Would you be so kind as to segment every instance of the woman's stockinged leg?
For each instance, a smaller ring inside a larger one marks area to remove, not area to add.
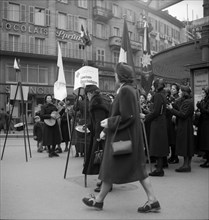
[[[154,193],[149,177],[145,178],[145,179],[140,181],[140,182],[144,189],[147,195],[148,199],[149,202],[153,202],[157,200],[154,194]]]
[[[95,201],[98,202],[103,202],[106,196],[109,192],[112,186],[112,183],[102,182],[101,189],[101,190],[97,196],[96,197]]]

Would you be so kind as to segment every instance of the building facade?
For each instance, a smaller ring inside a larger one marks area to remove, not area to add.
[[[0,81],[1,85],[0,96],[0,103],[1,107],[5,107],[9,100],[10,89],[10,85],[15,84],[20,81],[29,88],[28,100],[25,104],[24,109],[27,117],[32,117],[38,104],[43,104],[45,94],[53,94],[53,85],[57,78],[57,42],[59,42],[61,47],[68,94],[73,94],[74,78],[74,72],[82,66],[83,60],[88,60],[88,64],[99,69],[99,82],[101,90],[110,92],[114,92],[114,66],[118,61],[123,29],[123,17],[126,16],[137,78],[140,82],[140,77],[143,34],[143,29],[142,16],[146,15],[151,25],[150,34],[151,49],[153,54],[186,41],[182,31],[184,27],[182,23],[166,13],[147,8],[138,1],[112,1],[94,0],[90,1],[84,0],[38,0],[34,1],[16,0],[0,1],[1,15],[0,70]],[[81,25],[88,31],[92,39],[92,45],[82,49],[80,35]],[[19,59],[21,72],[18,75],[13,68],[14,58]],[[15,108],[14,117],[19,117],[21,112],[20,104],[15,102]]]

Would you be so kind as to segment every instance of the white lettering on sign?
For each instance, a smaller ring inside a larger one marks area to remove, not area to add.
[[[99,86],[98,69],[93,67],[88,66],[84,66],[75,72],[74,89],[75,90],[82,87],[85,88],[86,85],[96,85],[98,88]]]
[[[8,22],[3,21],[3,28],[7,29],[6,30],[18,32],[27,32],[32,34],[41,35],[46,35],[44,36],[48,35],[48,28],[37,26],[33,25],[23,24]]]
[[[57,30],[56,33],[56,37],[61,38],[63,41],[64,39],[73,40],[80,41],[81,40],[80,35],[78,35],[74,33],[67,33],[66,31],[62,30]]]

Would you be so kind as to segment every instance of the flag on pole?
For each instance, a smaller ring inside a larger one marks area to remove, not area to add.
[[[91,39],[90,35],[88,31],[88,28],[85,32],[83,25],[81,25],[81,30],[80,34],[81,40],[84,45],[84,48],[86,46],[90,46],[91,44]]]
[[[152,58],[150,50],[149,34],[148,31],[148,23],[146,19],[144,19],[144,34],[143,49],[143,53],[141,63],[142,70],[141,81],[141,85],[144,90],[146,93],[146,94],[150,91],[153,79],[154,79],[154,75],[152,69]]]
[[[127,24],[125,18],[124,20],[123,33],[122,38],[120,52],[119,57],[119,61],[117,62],[124,62],[131,66],[132,66],[134,73],[135,75],[134,63],[133,61],[132,50],[129,37],[128,29]]]
[[[14,66],[13,67],[16,71],[20,71],[19,65],[18,64],[16,58],[15,58],[14,62]]]
[[[67,92],[65,76],[64,71],[62,57],[61,49],[58,41],[58,57],[57,61],[58,73],[58,78],[56,82],[54,84],[54,98],[61,101],[65,98],[67,97]]]

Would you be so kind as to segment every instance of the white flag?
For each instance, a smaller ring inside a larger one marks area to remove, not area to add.
[[[13,68],[16,70],[20,70],[16,59],[15,57],[14,64]]]
[[[58,44],[58,58],[57,62],[58,70],[58,79],[54,84],[54,98],[62,101],[63,99],[67,97],[67,92],[65,76],[63,66],[61,50],[59,43]]]

